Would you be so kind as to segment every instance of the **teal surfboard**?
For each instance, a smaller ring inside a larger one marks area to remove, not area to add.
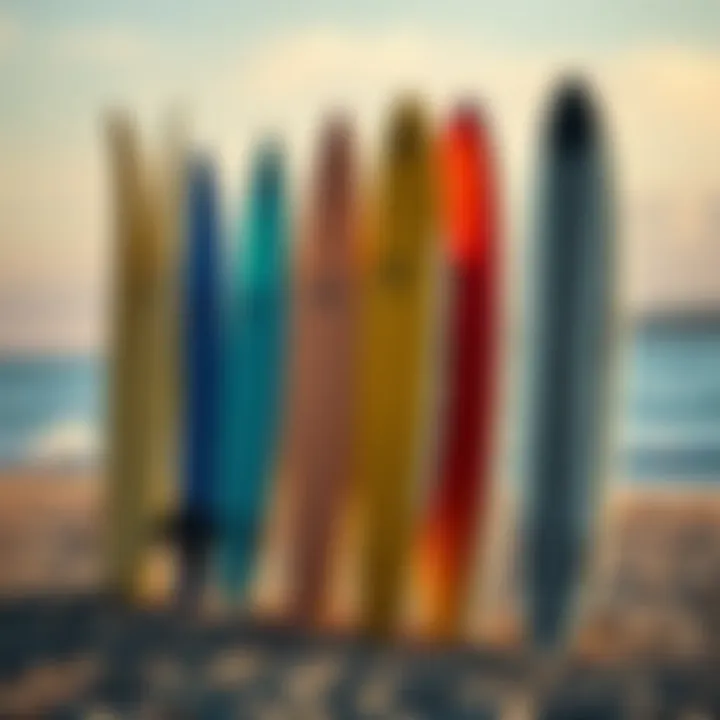
[[[230,249],[233,257],[225,294],[222,351],[218,503],[218,516],[220,523],[220,575],[222,585],[230,599],[242,597],[254,568],[277,460],[284,378],[288,236],[284,160],[282,150],[276,144],[265,144],[259,148],[254,164],[245,216]]]

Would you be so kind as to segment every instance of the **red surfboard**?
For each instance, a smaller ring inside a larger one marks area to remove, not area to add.
[[[437,474],[420,537],[420,590],[422,594],[423,630],[434,637],[448,639],[459,633],[468,596],[477,537],[483,530],[489,498],[496,378],[496,359],[498,303],[498,215],[496,177],[493,148],[487,126],[474,107],[459,107],[451,117],[440,140],[440,188],[443,253],[448,266],[447,347],[447,362],[444,371],[445,402],[440,420],[441,435]]]

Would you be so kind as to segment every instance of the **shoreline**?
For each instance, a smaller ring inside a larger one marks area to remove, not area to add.
[[[100,587],[103,563],[102,548],[104,488],[101,471],[77,471],[0,470],[0,598],[93,591]],[[601,513],[602,525],[596,549],[597,581],[611,589],[619,560],[626,560],[638,537],[646,547],[667,548],[661,552],[670,564],[660,572],[671,583],[680,566],[668,551],[676,546],[688,529],[706,527],[715,539],[710,551],[720,543],[720,486],[708,488],[621,486],[613,483]],[[512,540],[517,488],[506,488],[492,564],[493,570],[475,591],[477,602],[467,616],[467,638],[502,648],[516,645],[520,636],[517,601],[515,544]],[[635,634],[639,642],[650,643],[661,630],[667,633],[667,627],[659,626],[646,636],[624,617],[623,604],[611,603],[608,607],[599,606],[589,617],[590,622],[581,644],[588,653],[611,653],[607,645],[631,648]],[[259,607],[274,608],[278,579],[274,570],[282,566],[282,553],[268,539],[254,594]],[[648,572],[657,576],[656,550],[642,556],[636,570],[642,577]],[[679,625],[671,644],[682,646],[685,630]]]

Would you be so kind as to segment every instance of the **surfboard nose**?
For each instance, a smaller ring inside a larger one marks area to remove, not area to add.
[[[464,138],[475,139],[481,134],[480,129],[486,125],[485,114],[480,106],[469,100],[462,100],[455,108],[450,118],[448,131]]]
[[[272,201],[278,196],[282,184],[283,166],[283,150],[281,144],[275,140],[267,140],[258,150],[255,169],[255,185],[260,201]]]
[[[190,190],[191,202],[197,210],[203,209],[212,203],[213,187],[214,180],[213,175],[213,165],[211,160],[206,154],[199,152],[195,152],[190,161],[189,171],[190,179]]]
[[[424,150],[426,143],[426,130],[424,114],[420,103],[416,98],[408,97],[399,101],[392,111],[389,131],[388,144],[393,159],[400,160],[410,159],[415,157]]]
[[[274,277],[274,266],[281,261],[282,255],[281,247],[284,243],[286,218],[285,209],[286,195],[285,158],[283,144],[271,137],[258,146],[253,162],[252,185],[249,208],[249,224],[247,230],[247,253],[245,257],[246,271],[254,274],[254,283],[270,276]]]
[[[323,168],[330,168],[335,167],[334,163],[346,162],[348,158],[352,134],[352,129],[350,119],[344,115],[338,114],[327,119],[322,134],[324,139],[323,146]]]
[[[589,87],[584,81],[577,79],[571,79],[563,82],[556,91],[550,123],[550,142],[555,150],[562,152],[570,152],[586,148],[592,143],[597,131],[597,124],[594,97]]]
[[[353,161],[353,130],[350,120],[343,115],[337,115],[328,119],[322,131],[321,153],[316,187],[318,195],[317,201],[321,206],[322,210],[326,211],[331,207],[336,207],[340,212],[344,212],[350,195],[350,189]]]

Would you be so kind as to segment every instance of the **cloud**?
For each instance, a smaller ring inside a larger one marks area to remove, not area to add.
[[[643,232],[624,220],[650,197],[663,196],[671,207],[683,193],[699,196],[720,185],[720,54],[676,46],[650,46],[615,54],[585,54],[511,49],[477,40],[472,43],[442,32],[404,28],[379,33],[323,27],[310,28],[230,52],[189,53],[181,43],[160,43],[132,27],[80,27],[55,37],[54,53],[73,67],[62,70],[71,79],[76,69],[91,66],[105,83],[103,97],[121,95],[157,127],[172,100],[185,98],[196,141],[211,148],[220,161],[230,214],[235,217],[255,140],[270,128],[286,138],[295,186],[300,187],[310,164],[319,120],[327,109],[346,106],[356,118],[366,164],[374,164],[388,102],[396,92],[407,88],[422,90],[437,121],[441,122],[455,97],[466,96],[485,102],[497,144],[510,229],[518,245],[524,237],[540,122],[549,87],[562,70],[580,65],[597,85],[611,130],[614,155],[620,180],[623,251],[629,251],[631,302],[653,305],[655,298],[693,296],[692,268],[716,267],[712,234],[670,244],[662,251],[668,267],[688,268],[681,273],[655,272],[652,287],[645,282],[648,247],[637,239]],[[3,240],[0,282],[6,282],[11,268],[18,307],[41,288],[86,287],[87,308],[95,308],[109,240],[104,190],[106,175],[98,132],[91,133],[76,147],[60,144],[49,153],[47,137],[4,159],[5,181],[0,187],[0,236]],[[702,297],[720,299],[720,283],[710,279],[702,284]],[[34,333],[31,324],[22,326],[23,343]],[[11,342],[12,333],[0,330],[2,342]],[[46,324],[39,324],[35,336],[40,340]],[[3,44],[3,23],[0,15],[0,49]],[[85,116],[80,121],[98,130]]]
[[[675,184],[680,186],[689,181],[701,184],[717,183],[720,179],[720,144],[716,141],[720,118],[720,55],[674,47],[649,47],[615,57],[607,63],[608,93],[612,96],[614,119],[625,142],[622,148],[623,156],[628,159],[628,170],[633,176],[633,181],[645,185]]]
[[[106,174],[102,166],[102,155],[92,142],[86,150],[71,147],[33,152],[10,152],[5,155],[0,182],[0,348],[95,348],[102,342],[104,318],[108,251]]]
[[[244,165],[253,140],[266,128],[279,130],[285,138],[299,177],[308,166],[319,121],[326,112],[341,106],[355,117],[366,162],[372,163],[378,152],[378,142],[389,102],[399,91],[421,91],[437,120],[441,120],[451,99],[460,95],[486,102],[489,118],[497,132],[514,180],[522,160],[528,127],[539,103],[550,68],[556,61],[551,57],[526,56],[481,43],[469,44],[450,37],[410,29],[382,32],[345,31],[321,27],[279,37],[248,50],[207,74],[208,79],[194,95],[198,136],[233,161],[232,173],[237,174],[238,161]]]
[[[210,72],[196,96],[197,124],[201,137],[214,140],[251,133],[263,127],[278,128],[305,159],[319,115],[330,106],[346,106],[354,110],[371,156],[375,153],[378,130],[389,98],[403,88],[421,88],[440,120],[453,98],[465,95],[485,101],[516,193],[523,192],[522,184],[533,149],[544,102],[553,79],[564,70],[580,67],[593,79],[600,90],[606,114],[614,132],[626,182],[639,191],[650,183],[670,182],[682,176],[682,181],[715,182],[720,166],[710,160],[720,116],[720,55],[681,47],[644,47],[630,52],[597,54],[520,51],[478,41],[470,43],[448,35],[410,30],[380,33],[317,28],[275,39]],[[248,144],[235,139],[234,148]]]

